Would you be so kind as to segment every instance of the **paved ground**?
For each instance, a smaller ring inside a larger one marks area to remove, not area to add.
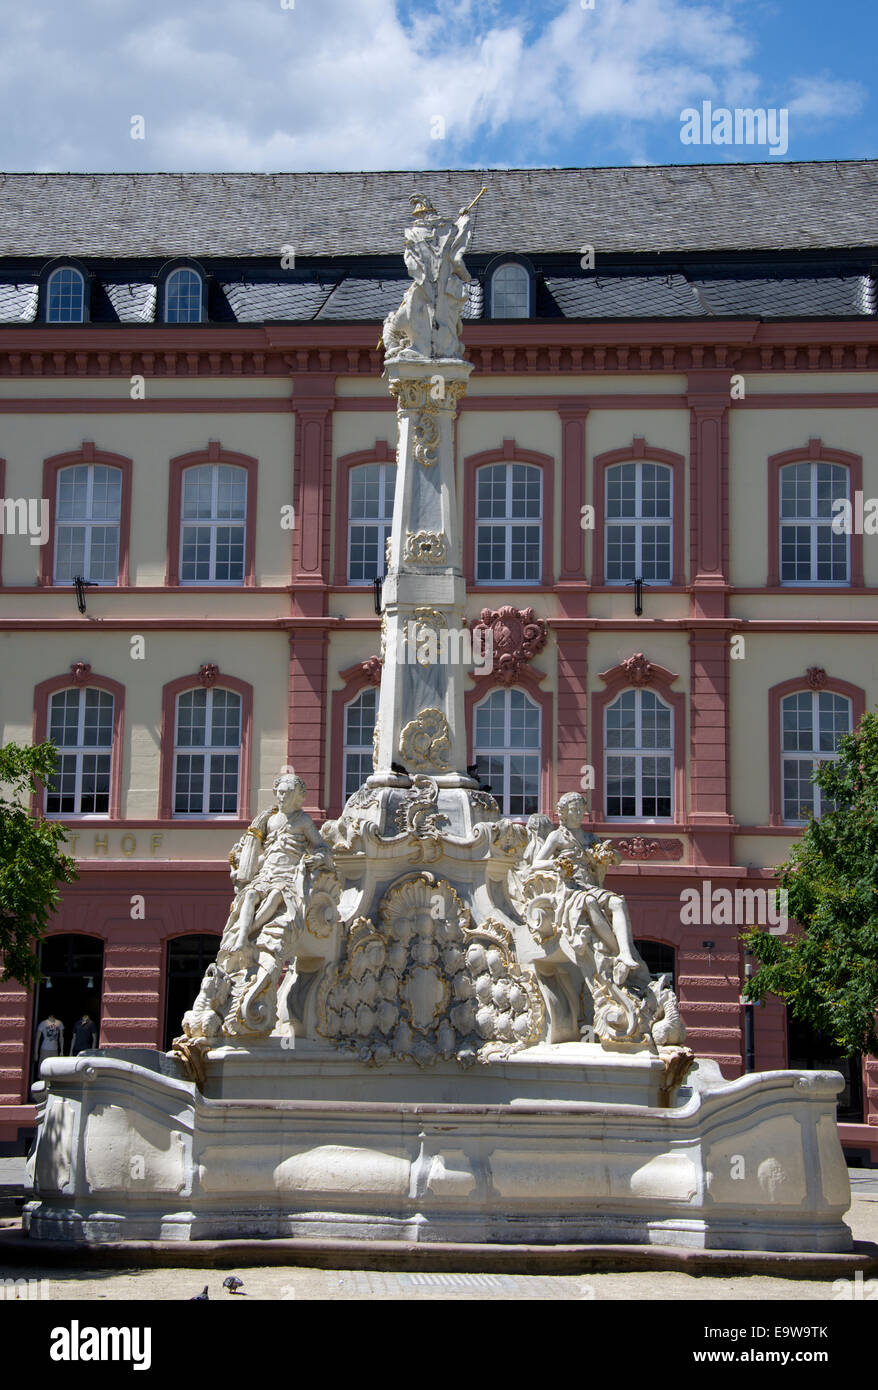
[[[632,1272],[573,1276],[352,1271],[289,1267],[253,1267],[231,1270],[166,1269],[88,1270],[79,1268],[13,1270],[0,1266],[0,1280],[28,1276],[31,1297],[82,1301],[113,1300],[150,1300],[171,1301],[191,1299],[207,1285],[210,1300],[241,1304],[248,1300],[377,1300],[381,1301],[442,1300],[714,1301],[723,1302],[792,1300],[816,1301],[878,1298],[876,1281],[793,1280],[762,1276],[698,1277],[676,1272]],[[848,1219],[856,1240],[878,1243],[878,1170],[851,1169],[852,1207]],[[22,1182],[23,1159],[0,1159],[0,1189]],[[222,1287],[223,1277],[232,1271],[244,1280],[243,1292],[231,1297]],[[13,1296],[13,1289],[0,1285],[0,1299]]]

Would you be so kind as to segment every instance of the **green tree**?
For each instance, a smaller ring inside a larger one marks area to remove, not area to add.
[[[28,808],[29,796],[38,782],[49,783],[58,755],[50,741],[34,746],[20,746],[12,742],[0,747],[0,782],[6,795],[0,796],[0,959],[3,965],[1,980],[14,979],[28,988],[41,979],[36,946],[44,934],[49,916],[59,902],[58,882],[72,882],[77,876],[74,861],[59,848],[66,830],[60,823],[33,818]]]
[[[760,964],[745,988],[745,996],[758,1000],[770,993],[787,1000],[794,1017],[825,1033],[846,1056],[862,1051],[877,1055],[876,1012],[878,1008],[878,713],[866,713],[853,733],[841,739],[838,760],[821,763],[812,778],[821,791],[823,811],[819,820],[812,818],[786,862],[777,869],[781,887],[788,892],[788,916],[802,927],[800,933],[780,936],[752,927],[742,936],[746,946]]]

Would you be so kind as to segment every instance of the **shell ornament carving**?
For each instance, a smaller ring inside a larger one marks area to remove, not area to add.
[[[324,979],[318,1002],[318,1031],[341,1047],[356,1052],[362,1060],[379,1064],[392,1058],[413,1060],[423,1067],[441,1059],[467,1064],[528,1046],[544,1035],[543,1005],[535,984],[516,965],[511,936],[501,924],[488,920],[475,927],[453,886],[426,871],[393,885],[379,904],[377,928],[368,918],[358,918],[350,932],[347,959]]]
[[[416,719],[408,722],[400,733],[399,750],[403,763],[408,769],[422,772],[445,771],[449,769],[449,756],[451,749],[450,729],[445,715],[438,708],[429,708],[420,712]]]

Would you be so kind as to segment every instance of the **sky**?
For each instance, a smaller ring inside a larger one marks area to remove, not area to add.
[[[270,171],[666,164],[875,157],[878,122],[874,72],[878,18],[876,0],[449,0],[149,0],[0,0],[0,168],[9,171]],[[766,130],[740,123],[735,131],[734,111],[764,108]]]

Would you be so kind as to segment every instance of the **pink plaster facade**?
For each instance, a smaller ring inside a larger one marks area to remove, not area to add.
[[[813,456],[811,410],[875,408],[869,391],[808,396],[770,391],[731,401],[730,371],[867,372],[878,368],[874,326],[857,322],[786,325],[724,321],[710,324],[533,323],[466,326],[476,377],[518,378],[515,393],[464,399],[460,426],[476,415],[491,428],[493,444],[457,450],[465,537],[464,566],[473,609],[528,603],[549,625],[550,643],[515,681],[542,710],[541,809],[552,813],[557,796],[580,786],[585,764],[596,768],[592,826],[628,848],[613,883],[628,897],[636,936],[675,949],[676,983],[692,1046],[734,1078],[744,1069],[743,957],[734,928],[681,924],[680,891],[709,880],[730,888],[773,883],[769,870],[750,867],[738,840],[781,832],[775,813],[752,825],[735,819],[729,636],[741,628],[731,604],[735,593],[779,597],[768,522],[766,580],[735,588],[730,574],[730,415],[801,409],[804,423],[791,431],[787,449],[764,454],[763,508],[782,460]],[[380,620],[362,606],[345,614],[332,603],[346,585],[347,486],[351,466],[393,459],[380,411],[392,432],[392,402],[341,393],[340,378],[361,383],[381,375],[373,325],[312,326],[29,328],[26,334],[0,329],[0,376],[122,378],[135,372],[187,379],[187,395],[135,403],[96,394],[75,402],[76,411],[95,416],[158,412],[181,421],[203,413],[220,440],[169,452],[168,585],[175,584],[180,478],[186,465],[216,458],[247,467],[253,490],[268,466],[285,470],[294,507],[286,583],[262,583],[259,535],[250,512],[245,590],[252,614],[206,604],[203,615],[182,618],[160,587],[136,586],[120,567],[119,587],[156,600],[135,619],[108,609],[103,633],[148,632],[156,642],[177,633],[267,633],[281,652],[287,682],[277,696],[287,721],[286,757],[309,783],[309,810],[316,819],[339,812],[342,794],[344,705],[373,680]],[[168,862],[118,857],[82,861],[80,881],[66,889],[50,932],[97,935],[105,948],[100,1043],[109,1046],[161,1046],[168,943],[182,936],[220,932],[231,895],[225,856]],[[600,502],[605,467],[624,460],[655,459],[672,467],[674,480],[673,612],[606,614],[601,536],[583,530],[582,507]],[[675,802],[670,822],[606,822],[601,805],[601,717],[607,702],[633,682],[625,663],[642,651],[653,666],[653,687],[675,710]],[[478,585],[474,575],[475,474],[479,465],[506,460],[536,464],[543,474],[542,570],[539,583],[502,597],[496,584]],[[0,1144],[20,1145],[34,1121],[29,1099],[32,998],[10,982],[0,986]],[[17,608],[0,612],[0,632],[43,631],[47,643],[79,633],[82,659],[104,669],[72,604],[50,614],[51,558],[49,546],[29,585],[0,582],[0,596],[17,597]],[[171,824],[168,736],[174,691],[196,683],[191,661],[156,690],[155,729],[162,727],[163,761],[156,757],[155,816],[124,817],[122,787],[102,825],[120,832]],[[226,446],[222,425],[231,412],[253,422],[272,412],[295,422],[289,457],[270,459]],[[788,1058],[784,1009],[775,1001],[755,1011],[756,1067],[783,1066]],[[864,1122],[841,1126],[844,1143],[878,1157],[878,1062],[863,1066]],[[200,378],[286,377],[293,391],[244,401],[198,394]],[[821,616],[794,619],[779,605],[755,618],[750,630],[819,641]],[[667,412],[684,422],[688,448],[669,449],[625,417]],[[46,493],[52,499],[56,467],[103,454],[71,437],[67,451],[46,450]],[[239,817],[225,822],[230,844],[256,805],[248,731]],[[127,477],[122,518],[137,517],[138,460],[132,455],[106,455]],[[541,417],[546,439],[539,449],[504,422],[504,413]],[[689,660],[665,667],[659,641],[683,633]],[[589,436],[606,411],[616,419],[612,447],[593,448]],[[71,400],[50,391],[38,404],[42,416],[56,420],[71,410]],[[648,377],[671,373],[685,376],[686,390],[644,391]],[[854,485],[862,485],[862,457],[833,445],[820,456],[848,460]],[[769,778],[780,775],[776,722],[766,696],[763,720],[772,731]],[[863,638],[878,636],[878,619],[853,613],[847,630]],[[34,400],[10,395],[0,400],[0,415],[33,412]],[[249,681],[218,678],[259,700],[262,676],[243,667]],[[487,678],[469,683],[467,712],[494,687]],[[335,447],[334,438],[357,412],[359,440]],[[855,689],[839,663],[830,669],[828,689]],[[628,378],[627,390],[600,391],[602,372]],[[608,633],[622,655],[614,666],[597,649]],[[858,561],[852,591],[873,597]],[[557,388],[558,377],[581,379],[580,394]],[[130,915],[134,893],[146,899],[143,920]],[[857,684],[856,709],[875,701]],[[48,685],[30,696],[43,709]],[[276,608],[256,607],[271,595]]]

